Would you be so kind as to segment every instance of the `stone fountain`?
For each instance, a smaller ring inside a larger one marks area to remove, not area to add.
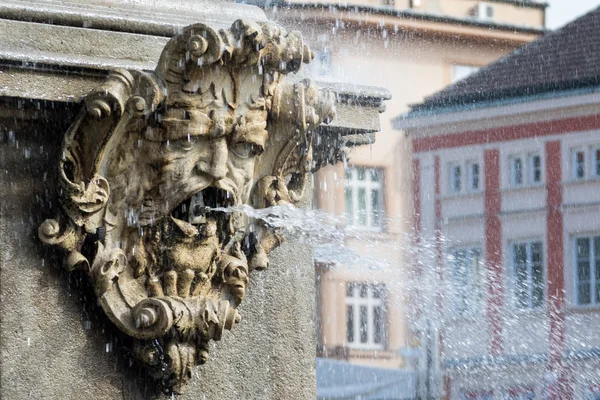
[[[151,398],[166,393],[192,398],[315,398],[314,272],[310,249],[296,240],[287,241],[278,229],[245,213],[245,207],[310,207],[312,171],[343,158],[349,146],[373,142],[386,91],[368,88],[315,83],[303,78],[302,65],[310,62],[313,54],[299,32],[290,32],[268,21],[258,8],[230,3],[179,0],[163,6],[154,1],[9,1],[0,6],[0,28],[8,40],[1,45],[0,94],[4,107],[0,117],[3,202],[0,230],[2,239],[1,304],[2,395],[8,398]]]

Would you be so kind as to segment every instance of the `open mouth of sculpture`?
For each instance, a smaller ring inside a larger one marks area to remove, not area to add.
[[[185,226],[188,230],[197,229],[199,233],[207,233],[203,228],[212,223],[216,223],[216,233],[219,238],[219,242],[223,243],[233,232],[232,221],[232,213],[225,210],[235,204],[234,197],[231,193],[223,189],[212,187],[208,187],[196,193],[186,200],[180,203],[173,211],[171,215],[177,222],[180,227]]]

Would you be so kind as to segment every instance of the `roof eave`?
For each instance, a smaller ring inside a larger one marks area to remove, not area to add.
[[[398,130],[425,128],[447,123],[454,123],[459,120],[463,121],[479,119],[484,113],[490,117],[507,113],[518,114],[531,112],[531,108],[521,107],[526,103],[534,104],[537,111],[554,109],[580,102],[584,104],[600,102],[600,86],[590,86],[564,90],[517,97],[508,97],[487,102],[481,102],[443,107],[422,109],[417,111],[411,110],[392,119],[392,128]],[[563,99],[571,96],[572,101],[566,102],[558,99]],[[516,106],[520,107],[517,109],[510,108]],[[476,117],[473,113],[477,113]]]
[[[444,109],[467,106],[472,106],[479,103],[485,104],[497,101],[503,102],[510,99],[519,98],[564,92],[598,86],[600,85],[600,76],[593,76],[580,79],[573,79],[562,81],[553,81],[535,86],[526,86],[509,88],[492,92],[486,92],[463,95],[456,95],[448,97],[430,98],[419,104],[415,104],[411,106],[411,112],[415,112],[427,110]]]
[[[544,10],[549,7],[549,3],[545,2],[540,3],[536,2],[534,3],[530,2],[526,2],[519,0],[485,0],[491,2],[500,3],[511,4],[520,7],[527,8],[531,8],[544,9]]]
[[[358,5],[348,5],[326,4],[315,2],[291,2],[283,0],[275,0],[268,3],[271,5],[277,5],[288,8],[309,9],[332,9],[344,11],[367,12],[365,13],[391,16],[406,19],[413,19],[418,18],[426,21],[433,22],[448,23],[463,26],[469,26],[481,28],[493,28],[498,30],[511,31],[516,33],[537,34],[542,35],[550,30],[543,28],[530,27],[485,21],[480,21],[473,19],[452,17],[425,13],[421,13],[409,10],[398,10],[390,8]],[[333,13],[331,17],[336,17]]]

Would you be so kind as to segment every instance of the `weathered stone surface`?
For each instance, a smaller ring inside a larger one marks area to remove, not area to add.
[[[255,21],[266,21],[266,15],[257,7],[226,1],[196,0],[172,0],[168,1],[146,0],[43,0],[39,1],[25,0],[3,0],[0,9],[0,18],[60,25],[114,31],[139,33],[170,37],[178,33],[185,26],[200,21],[211,24],[217,28],[227,28],[234,21],[241,17]]]
[[[220,341],[224,332],[233,329],[242,319],[236,308],[244,301],[251,272],[269,268],[268,254],[284,240],[279,229],[262,219],[254,218],[239,208],[249,206],[256,210],[271,207],[292,207],[302,199],[312,164],[312,143],[316,127],[335,118],[334,98],[310,81],[288,82],[286,75],[295,73],[313,57],[298,32],[288,32],[274,24],[238,20],[228,29],[217,30],[205,24],[193,24],[167,42],[155,71],[114,69],[102,84],[85,96],[83,108],[64,135],[56,182],[58,206],[53,217],[41,222],[38,232],[41,242],[63,252],[67,271],[81,271],[88,276],[103,312],[119,330],[130,338],[133,357],[166,391],[183,394],[196,366],[208,362],[210,341]]]
[[[312,265],[312,251],[300,243],[290,240],[272,253],[270,257],[273,267],[253,279],[248,296],[240,308],[243,320],[234,331],[226,333],[221,341],[210,350],[215,354],[214,359],[198,370],[200,378],[190,384],[189,392],[181,398],[198,399],[205,393],[207,399],[235,398],[240,399],[312,399],[316,398],[315,369],[316,353],[314,315],[314,269]]]
[[[68,274],[60,269],[61,259],[52,260],[37,242],[36,233],[38,224],[51,214],[56,204],[50,205],[53,177],[48,166],[58,160],[61,137],[68,123],[69,108],[42,102],[43,112],[16,111],[22,117],[16,120],[12,114],[4,114],[0,123],[2,127],[0,154],[2,206],[0,220],[1,257],[0,286],[2,323],[0,327],[1,365],[2,373],[0,383],[2,398],[19,399],[33,398],[66,399],[94,398],[101,399],[138,399],[169,398],[165,395],[155,395],[149,380],[145,380],[141,371],[130,364],[126,356],[128,344],[99,312],[90,308],[94,306],[92,297],[84,298],[83,277]],[[314,274],[311,251],[301,244],[290,241],[271,253],[271,269],[257,274],[250,284],[246,299],[239,309],[243,319],[233,332],[227,332],[219,344],[211,348],[212,361],[196,369],[197,379],[192,379],[190,389],[181,399],[217,399],[228,398],[251,399],[306,399],[315,397]]]
[[[158,54],[168,39],[190,23],[209,23],[215,27],[226,28],[241,16],[253,21],[264,21],[264,14],[257,8],[231,3],[210,3],[187,0],[160,2],[152,0],[103,0],[41,1],[7,0],[0,5],[0,31],[9,39],[0,44],[0,206],[0,397],[13,399],[30,398],[50,398],[147,399],[169,397],[157,394],[151,380],[131,362],[132,342],[108,321],[90,294],[92,290],[83,274],[68,274],[59,268],[64,260],[57,254],[43,249],[37,238],[37,228],[44,219],[54,217],[56,208],[55,167],[60,157],[62,136],[79,110],[79,99],[105,79],[110,68],[123,67],[138,71],[155,68]],[[239,311],[244,319],[233,332],[225,332],[221,342],[211,344],[210,363],[195,370],[190,389],[181,399],[223,399],[307,399],[315,397],[314,273],[310,249],[292,239],[270,254],[270,271],[255,273]],[[370,133],[378,130],[377,113],[387,93],[356,93],[357,88],[334,88],[345,118],[334,121],[329,129],[317,131],[315,163],[320,165],[343,157],[341,147],[371,141]],[[300,206],[309,206],[310,194],[307,190]],[[359,113],[346,112],[353,107],[361,109]]]
[[[8,113],[5,103],[1,121],[0,167],[2,172],[0,187],[2,195],[0,222],[0,312],[2,319],[0,326],[1,366],[2,372],[0,384],[2,397],[18,399],[31,398],[81,398],[79,393],[95,393],[98,398],[119,398],[122,382],[114,353],[105,353],[105,345],[110,339],[95,322],[91,324],[92,329],[86,329],[91,317],[82,306],[78,289],[80,283],[44,258],[36,236],[37,225],[47,210],[56,206],[45,200],[46,183],[53,178],[47,166],[59,156],[60,137],[52,128],[63,130],[65,123],[57,120],[58,110],[46,112],[15,110],[17,104],[11,103],[14,113]]]

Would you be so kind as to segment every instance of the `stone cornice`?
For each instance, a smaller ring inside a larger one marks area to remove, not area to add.
[[[237,3],[204,1],[174,0],[164,2],[145,0],[108,0],[104,1],[96,0],[83,1],[79,0],[68,0],[59,2],[18,0],[4,0],[0,6],[0,19],[4,19],[102,30],[144,34],[169,38],[178,33],[186,26],[197,21],[208,21],[217,28],[225,28],[231,25],[241,14],[248,20],[255,21],[267,21],[265,15],[259,8]]]

